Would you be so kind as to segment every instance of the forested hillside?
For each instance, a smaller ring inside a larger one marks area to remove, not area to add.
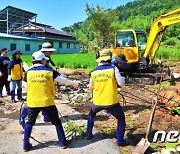
[[[120,25],[119,26],[123,29],[129,28],[142,29],[148,32],[149,32],[150,26],[154,19],[155,19],[161,15],[167,13],[176,9],[180,9],[180,1],[178,0],[140,0],[136,1],[127,3],[125,6],[120,6],[115,9],[118,11],[118,20]],[[166,31],[166,39],[169,37],[178,37],[176,38],[180,39],[180,24],[175,24],[177,25],[170,26]]]
[[[75,23],[74,25],[68,27],[64,27],[62,30],[69,32],[76,36],[76,37],[83,46],[85,51],[90,51],[94,50],[94,46],[107,47],[111,46],[114,42],[114,35],[118,29],[140,29],[145,30],[148,34],[152,23],[154,19],[155,19],[161,15],[169,12],[176,9],[180,9],[180,1],[178,0],[138,0],[136,1],[130,2],[123,6],[119,6],[115,9],[104,9],[103,7],[99,6],[94,7],[87,4],[85,10],[87,14],[88,18],[84,21]],[[180,36],[180,23],[167,27],[163,40],[164,42],[168,41],[173,44],[179,44]],[[180,45],[179,46],[180,49]]]

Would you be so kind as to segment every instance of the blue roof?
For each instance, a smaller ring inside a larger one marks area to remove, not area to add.
[[[3,33],[0,33],[0,37],[3,38],[11,38],[20,39],[33,40],[47,40],[42,38],[38,38],[23,36],[15,35]]]

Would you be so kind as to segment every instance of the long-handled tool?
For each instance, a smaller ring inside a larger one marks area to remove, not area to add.
[[[152,100],[153,105],[154,105],[152,109],[151,115],[149,120],[149,124],[148,125],[146,134],[145,138],[142,138],[136,146],[132,153],[133,154],[144,154],[144,153],[150,145],[150,142],[148,141],[148,137],[151,130],[153,120],[156,107],[156,106],[158,102],[158,100],[159,92],[161,88],[162,76],[161,77],[158,90],[156,98]],[[155,100],[155,104],[154,102]]]
[[[143,137],[138,144],[136,146],[133,152],[131,153],[134,154],[144,154],[144,153],[150,145],[150,142],[148,141],[148,137],[151,129],[154,116],[155,110],[158,100],[156,98],[155,101],[154,105],[152,109],[152,111],[149,122],[147,129],[146,135],[144,139]]]

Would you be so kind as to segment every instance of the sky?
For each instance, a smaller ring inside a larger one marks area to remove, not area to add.
[[[87,16],[86,17],[85,7],[87,3],[91,6],[95,6],[99,5],[105,8],[111,8],[113,9],[117,7],[117,6],[124,5],[129,2],[134,1],[132,0],[0,0],[0,11],[8,5],[32,12],[37,14],[36,22],[44,24],[50,25],[59,30],[64,27],[72,25],[77,22],[83,21],[85,20]]]

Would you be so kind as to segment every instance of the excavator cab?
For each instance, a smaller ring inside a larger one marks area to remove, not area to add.
[[[121,30],[116,33],[115,43],[115,47],[111,49],[112,53],[118,55],[122,54],[125,55],[128,64],[129,63],[137,63],[143,55],[144,53],[147,41],[146,35],[144,31],[142,30]]]
[[[150,82],[147,84],[153,83],[158,80],[161,76],[170,75],[170,72],[167,66],[166,68],[168,69],[163,69],[166,67],[161,65],[157,65],[154,61],[155,57],[160,45],[162,38],[167,27],[171,25],[180,23],[180,9],[176,9],[178,10],[175,10],[160,16],[152,23],[149,34],[148,38],[147,40],[146,33],[142,30],[131,30],[133,29],[125,30],[121,30],[116,33],[115,42],[115,46],[110,49],[112,53],[118,55],[116,56],[123,55],[125,58],[126,63],[119,67],[119,70],[125,74],[123,75],[127,77],[126,78],[130,83],[135,80],[140,82],[138,83],[145,83]]]

